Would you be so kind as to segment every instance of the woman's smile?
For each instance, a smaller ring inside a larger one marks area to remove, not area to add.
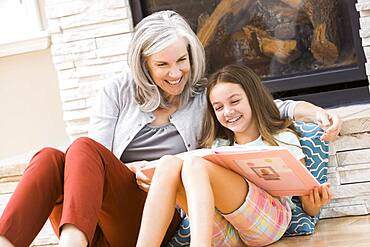
[[[178,78],[180,79],[174,80],[165,80],[166,82],[173,86],[176,85],[178,85],[181,81],[183,77]]]

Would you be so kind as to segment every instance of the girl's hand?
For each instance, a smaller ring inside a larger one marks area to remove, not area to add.
[[[342,122],[338,115],[334,113],[331,113],[325,110],[321,110],[316,113],[316,120],[315,122],[325,131],[321,138],[321,140],[326,141],[332,141],[336,140],[337,136],[338,136],[341,129]]]
[[[300,196],[300,198],[304,210],[308,215],[313,216],[317,215],[320,211],[321,207],[328,203],[329,203],[332,198],[332,195],[330,191],[330,185],[329,183],[325,183],[320,186],[321,187],[316,187],[309,192],[309,195],[304,196]]]
[[[146,192],[150,191],[149,190],[150,185],[151,181],[141,170],[142,168],[146,166],[149,162],[145,161],[137,161],[139,162],[135,162],[124,164],[134,173],[135,173],[137,185],[139,186],[139,188]]]

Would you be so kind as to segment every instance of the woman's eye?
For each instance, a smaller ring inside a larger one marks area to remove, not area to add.
[[[239,100],[234,100],[230,103],[234,104],[237,104],[240,100],[238,99]]]

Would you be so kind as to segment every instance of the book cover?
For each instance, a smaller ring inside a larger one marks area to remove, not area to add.
[[[307,195],[309,191],[316,186],[320,186],[320,184],[301,162],[292,155],[287,148],[279,146],[260,146],[256,147],[246,146],[228,146],[214,149],[214,153],[203,156],[203,158],[229,169],[233,170],[270,194],[274,196],[278,196]]]
[[[224,167],[233,170],[270,194],[274,196],[278,196],[307,195],[309,191],[316,186],[320,186],[319,182],[312,175],[303,164],[292,155],[287,148],[279,146],[258,146],[254,147],[248,146],[227,146],[213,149],[214,150],[203,150],[192,152],[192,155],[200,156],[213,163]],[[143,173],[150,178],[153,176],[156,162],[153,162],[152,165],[143,169]]]

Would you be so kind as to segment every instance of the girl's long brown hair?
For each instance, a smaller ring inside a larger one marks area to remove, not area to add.
[[[288,129],[294,132],[294,129],[292,121],[288,119],[281,119],[280,114],[271,94],[267,90],[261,82],[260,78],[248,67],[241,65],[229,65],[224,67],[210,76],[207,88],[207,110],[206,110],[203,124],[202,135],[200,142],[200,147],[210,147],[216,138],[220,138],[229,140],[231,146],[234,142],[234,133],[220,124],[216,116],[213,108],[209,99],[210,93],[214,86],[220,83],[232,83],[241,85],[247,96],[252,110],[252,116],[256,123],[257,128],[263,140],[270,144],[275,146],[278,145],[274,136],[275,134]]]

